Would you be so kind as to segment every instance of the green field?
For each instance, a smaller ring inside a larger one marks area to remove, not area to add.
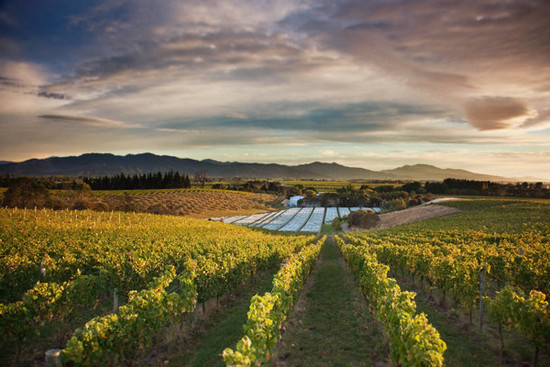
[[[304,187],[312,187],[321,192],[334,192],[338,189],[346,186],[351,185],[358,189],[363,185],[367,185],[370,187],[375,187],[385,185],[399,186],[401,184],[390,182],[386,183],[374,182],[367,180],[286,180],[282,179],[277,181],[287,186],[291,186],[300,185]],[[205,188],[211,188],[213,185],[222,183],[231,185],[232,184],[242,184],[248,182],[245,180],[216,180],[205,183]]]
[[[393,183],[385,183],[373,182],[366,180],[299,180],[282,180],[281,183],[292,186],[293,185],[301,185],[305,187],[311,187],[315,188],[318,192],[334,192],[339,189],[348,185],[352,185],[354,188],[359,189],[363,185],[367,185],[372,188],[384,185],[398,186],[401,184]]]

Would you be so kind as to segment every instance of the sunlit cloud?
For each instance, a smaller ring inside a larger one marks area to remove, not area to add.
[[[138,124],[134,124],[121,121],[117,121],[108,119],[93,117],[80,116],[68,115],[42,115],[37,117],[53,122],[76,125],[84,125],[97,127],[104,128],[134,128],[141,126]]]
[[[490,130],[507,128],[511,125],[510,121],[514,119],[528,117],[528,109],[524,101],[511,98],[494,98],[484,98],[467,101],[465,108],[465,113],[469,122],[479,130]]]
[[[337,156],[337,153],[335,151],[331,150],[320,150],[319,152],[322,156],[327,157],[332,157]]]
[[[1,159],[28,158],[67,151],[75,154],[90,151],[167,151],[216,159],[232,148],[255,152],[242,158],[284,162],[335,158],[366,166],[376,163],[360,160],[371,150],[412,145],[404,156],[377,154],[371,158],[391,164],[410,163],[416,156],[429,162],[448,163],[467,169],[466,163],[452,159],[459,145],[462,156],[475,160],[476,154],[490,146],[503,153],[521,150],[524,155],[510,155],[511,164],[484,165],[488,172],[505,172],[527,160],[545,150],[549,150],[550,132],[550,46],[548,42],[550,3],[543,0],[506,2],[485,0],[473,3],[430,0],[389,2],[381,1],[278,0],[274,1],[220,0],[104,0],[51,9],[45,2],[6,1],[0,14],[0,97]],[[437,160],[425,152],[435,144],[439,147],[435,155],[446,159]],[[503,162],[502,155],[492,154],[485,159]],[[44,149],[31,148],[30,141]],[[277,146],[288,147],[279,153]]]

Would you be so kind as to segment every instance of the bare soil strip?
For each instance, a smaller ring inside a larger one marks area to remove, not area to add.
[[[379,215],[381,221],[375,229],[382,229],[389,228],[394,226],[406,224],[443,216],[455,214],[461,212],[458,209],[439,205],[430,204],[430,205],[415,206],[407,209],[388,213]]]

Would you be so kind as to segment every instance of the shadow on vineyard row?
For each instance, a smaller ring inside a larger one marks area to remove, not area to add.
[[[390,274],[397,279],[402,288],[416,293],[415,301],[418,307],[418,311],[426,313],[430,321],[439,332],[442,338],[447,344],[448,348],[445,354],[445,365],[450,367],[485,366],[534,366],[535,345],[517,332],[510,330],[503,330],[504,349],[502,354],[498,324],[490,322],[485,309],[483,320],[483,331],[480,330],[480,308],[475,306],[471,313],[463,308],[452,296],[426,284],[421,285],[421,281],[399,271],[391,271]],[[537,366],[550,366],[550,355],[547,350],[543,350],[537,357]]]

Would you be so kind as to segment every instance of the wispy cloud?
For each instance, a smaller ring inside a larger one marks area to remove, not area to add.
[[[81,116],[69,115],[64,115],[57,114],[53,115],[42,115],[37,117],[53,122],[68,124],[81,125],[79,124],[90,126],[102,128],[137,128],[142,127],[138,124],[130,123],[102,118]]]
[[[96,144],[111,150],[110,141],[124,140],[126,149],[143,147],[147,138],[153,146],[175,151],[182,146],[198,149],[268,145],[309,146],[316,155],[336,150],[334,144],[360,146],[365,151],[377,144],[442,144],[450,146],[467,145],[473,150],[482,150],[484,145],[545,147],[549,139],[550,47],[547,35],[550,31],[550,3],[544,0],[520,1],[443,2],[436,0],[375,1],[287,0],[263,1],[223,0],[122,0],[82,2],[50,10],[47,3],[8,0],[0,13],[0,45],[5,51],[0,62],[0,128],[10,127],[10,139],[1,142],[24,154],[21,138],[44,137],[44,126],[64,126],[57,135],[50,137],[51,144],[61,144],[82,132],[96,137],[81,141],[84,151],[94,150]],[[112,134],[112,138],[99,132],[103,127]]]

